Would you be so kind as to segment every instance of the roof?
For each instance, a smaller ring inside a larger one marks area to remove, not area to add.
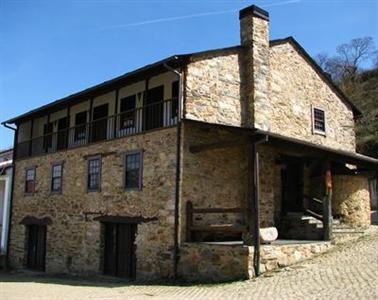
[[[286,136],[275,133],[254,128],[239,127],[220,124],[213,124],[195,120],[185,119],[185,122],[196,124],[210,128],[222,129],[249,136],[268,136],[268,143],[279,148],[279,149],[292,151],[300,154],[304,156],[322,158],[337,162],[353,164],[359,167],[366,168],[370,170],[377,171],[378,169],[378,159],[363,155],[358,153],[346,151],[312,143],[305,140]]]
[[[192,53],[176,55],[171,56],[133,71],[127,73],[81,91],[70,95],[47,104],[5,121],[0,124],[6,124],[19,123],[32,117],[42,116],[53,109],[55,111],[66,108],[67,105],[73,104],[79,101],[84,101],[107,92],[109,92],[126,84],[134,82],[146,77],[156,75],[161,72],[167,70],[164,66],[166,64],[173,68],[181,67],[187,64],[193,56],[194,57],[209,54],[213,54],[219,52],[238,50],[244,48],[240,45],[225,48],[213,49]],[[270,47],[285,43],[291,43],[305,59],[340,98],[351,107],[356,115],[360,114],[359,110],[343,93],[322,69],[300,45],[293,37],[286,37],[288,38],[272,40],[270,42]]]

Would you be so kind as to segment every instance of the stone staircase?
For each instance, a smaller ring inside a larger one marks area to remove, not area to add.
[[[306,215],[302,213],[289,213],[282,219],[279,234],[280,238],[285,239],[312,240],[323,240],[323,225],[321,221],[311,216]],[[334,243],[342,243],[347,241],[354,240],[365,234],[365,230],[361,228],[354,228],[345,224],[340,223],[336,218],[333,222],[333,237],[332,239]]]
[[[323,227],[322,222],[311,216],[307,216],[302,213],[288,213],[282,218],[279,233],[279,237],[283,239],[311,240],[323,240]]]

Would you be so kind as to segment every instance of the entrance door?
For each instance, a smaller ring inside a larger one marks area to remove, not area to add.
[[[69,118],[65,117],[58,120],[57,132],[58,130],[57,137],[57,150],[65,149],[67,146],[67,137],[68,131],[67,133],[68,123],[68,119]]]
[[[105,240],[104,263],[104,274],[126,278],[135,278],[136,261],[135,254],[135,248],[134,241],[135,243],[136,224],[123,224],[105,223]]]
[[[45,269],[46,232],[46,226],[34,225],[28,225],[28,233],[27,264],[27,268],[39,271],[44,271]]]
[[[99,106],[98,106],[93,109],[93,113],[92,134],[92,142],[103,140],[107,138],[107,134],[108,114],[108,104],[104,104]]]
[[[285,214],[285,212],[303,212],[303,163],[291,163],[286,165],[286,169],[282,173],[282,210]]]
[[[147,130],[161,127],[163,124],[163,112],[164,108],[163,104],[164,96],[164,86],[163,85],[147,90],[147,96],[146,100],[144,104],[145,105],[144,112],[144,124],[145,130]]]

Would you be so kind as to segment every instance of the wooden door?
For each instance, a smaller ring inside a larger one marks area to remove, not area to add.
[[[107,138],[107,134],[108,114],[108,104],[104,104],[99,106],[98,106],[93,109],[93,113],[92,134],[92,142],[103,140]]]
[[[299,163],[292,163],[286,165],[286,170],[283,171],[282,176],[282,193],[283,197],[282,206],[282,212],[303,212],[303,164]]]
[[[130,279],[135,278],[136,261],[135,256],[135,248],[134,241],[135,243],[136,224],[115,224],[107,223],[105,226],[105,242],[104,265],[104,274],[112,276],[116,276]]]
[[[45,266],[46,234],[46,226],[34,225],[28,225],[28,237],[27,260],[27,268],[34,270],[43,271],[45,270]]]
[[[148,90],[144,105],[145,106],[144,111],[144,124],[145,130],[147,130],[161,127],[163,124],[163,117],[164,111],[163,113],[164,108],[163,104],[164,96],[164,86],[162,85]]]
[[[57,150],[59,150],[67,148],[67,137],[68,131],[67,133],[68,125],[68,119],[69,118],[65,117],[58,120],[57,131]]]

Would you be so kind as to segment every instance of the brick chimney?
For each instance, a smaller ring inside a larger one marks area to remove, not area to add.
[[[269,90],[269,13],[258,7],[253,5],[243,9],[239,12],[241,44],[244,47],[242,79],[242,83],[244,91],[244,97],[246,105],[246,126],[255,127],[264,130],[270,130],[270,124],[269,120],[270,112],[270,105],[268,92]]]

